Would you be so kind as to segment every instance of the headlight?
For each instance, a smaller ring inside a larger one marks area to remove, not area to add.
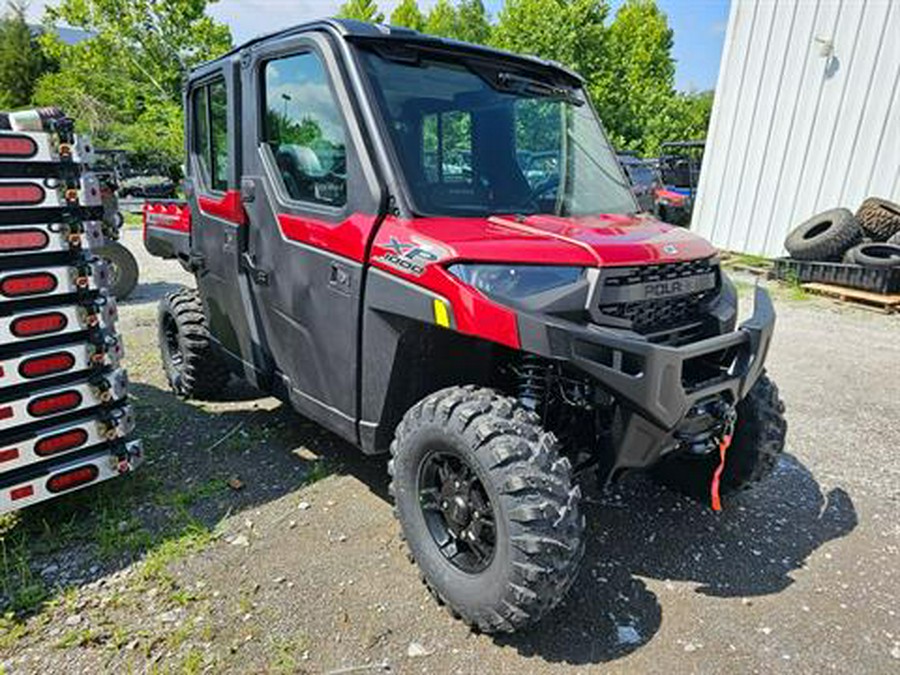
[[[464,282],[487,294],[514,300],[525,298],[575,283],[584,275],[584,269],[579,267],[557,266],[521,265],[514,266],[505,265],[457,264],[448,268],[449,272]]]

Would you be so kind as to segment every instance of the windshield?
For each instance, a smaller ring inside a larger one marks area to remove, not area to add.
[[[627,181],[591,107],[583,102],[581,92],[515,74],[493,71],[493,79],[463,63],[423,58],[400,61],[388,59],[370,51],[362,51],[362,59],[380,105],[416,211],[426,215],[472,216],[502,214],[590,215],[604,213],[634,213],[637,209]]]

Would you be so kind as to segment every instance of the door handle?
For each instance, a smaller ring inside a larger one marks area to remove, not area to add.
[[[242,257],[243,265],[244,269],[247,271],[252,281],[258,285],[265,286],[269,286],[269,272],[261,268],[256,265],[254,257],[248,253],[244,253]]]

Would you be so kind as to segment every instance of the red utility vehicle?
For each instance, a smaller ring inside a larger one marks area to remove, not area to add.
[[[160,304],[160,341],[167,375],[175,391],[184,396],[215,396],[233,373],[281,399],[368,453],[390,452],[391,491],[406,541],[432,592],[464,620],[484,631],[510,631],[535,621],[557,603],[576,578],[585,540],[579,476],[590,471],[611,482],[628,470],[649,469],[658,479],[707,501],[765,476],[784,446],[783,408],[763,366],[775,322],[772,304],[760,289],[752,317],[736,330],[737,296],[709,244],[686,231],[637,214],[637,206],[578,75],[554,63],[422,35],[412,31],[347,21],[321,21],[257,39],[194,71],[187,86],[187,203],[150,203],[145,211],[146,247],[154,254],[177,259],[196,276],[197,289],[175,292]]]

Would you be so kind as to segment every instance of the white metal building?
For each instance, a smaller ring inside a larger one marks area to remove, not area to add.
[[[782,255],[784,238],[792,227],[823,210],[843,205],[855,211],[865,197],[878,196],[900,202],[900,0],[733,0],[691,228],[724,249],[771,256]]]

